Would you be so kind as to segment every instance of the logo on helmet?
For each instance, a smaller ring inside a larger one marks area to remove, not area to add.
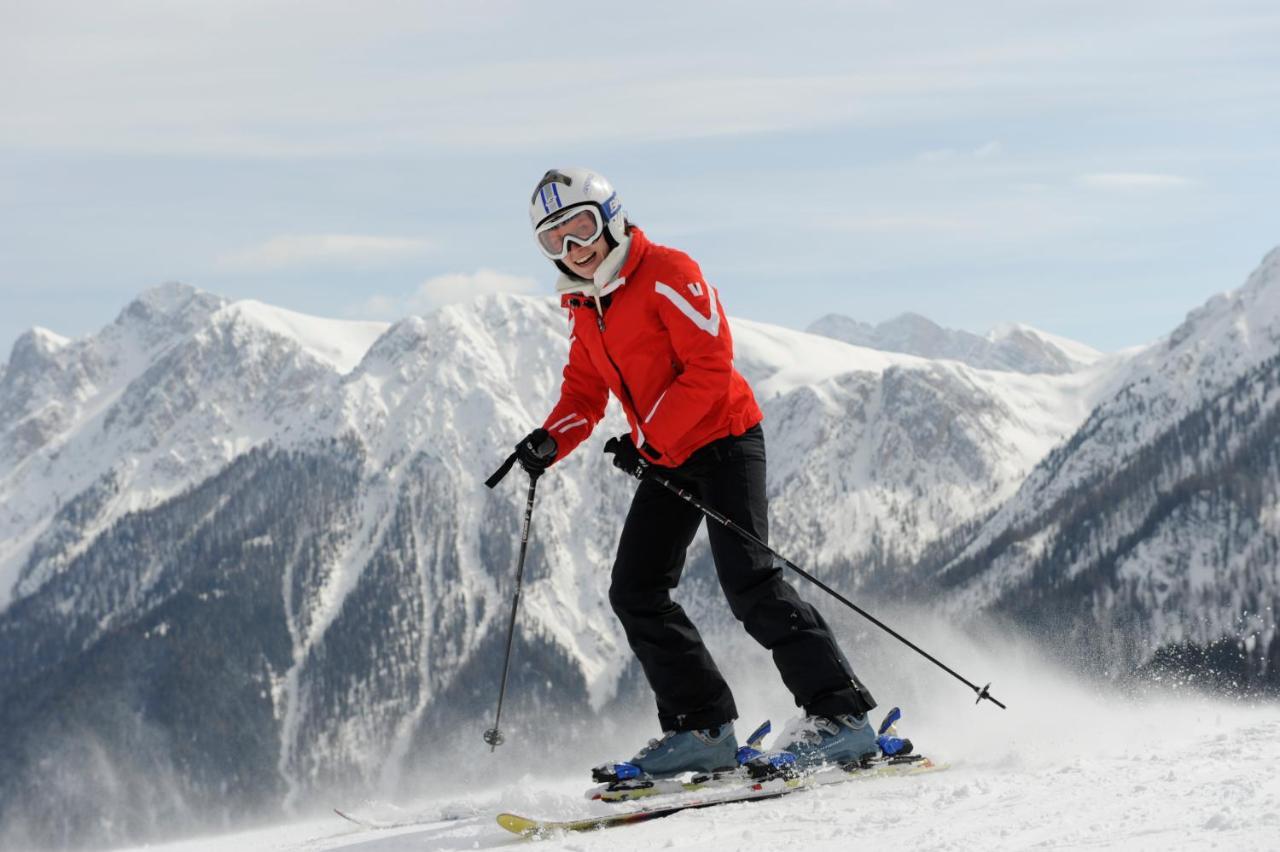
[[[606,220],[612,220],[615,215],[620,211],[620,203],[617,198],[617,193],[615,192],[602,203],[602,207],[604,214]]]
[[[545,212],[550,213],[557,211],[564,205],[560,198],[556,184],[550,183],[543,187],[541,191],[541,196],[543,207]]]

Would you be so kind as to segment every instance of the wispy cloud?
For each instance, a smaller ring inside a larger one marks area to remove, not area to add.
[[[728,20],[720,4],[659,4],[682,17],[679,33],[664,27],[665,12],[622,10],[612,27],[631,33],[581,87],[594,106],[569,122],[544,99],[547,80],[568,79],[579,67],[574,60],[532,56],[521,47],[560,36],[555,20],[515,0],[437,0],[426,17],[411,2],[353,5],[327,0],[310,3],[304,20],[283,0],[221,3],[217,16],[200,4],[164,4],[164,13],[124,16],[89,0],[33,5],[0,35],[6,74],[27,84],[0,91],[7,126],[3,147],[46,152],[53,150],[284,157],[484,149],[707,137],[851,125],[876,126],[1018,118],[1031,102],[1042,112],[1141,108],[1145,115],[1249,109],[1275,92],[1274,74],[1244,73],[1212,52],[1269,50],[1276,25],[1245,3],[1224,3],[1158,16],[1151,0],[1119,5],[1087,0],[1069,5],[1112,12],[1102,29],[1095,14],[1032,9],[1015,14],[989,0],[964,6],[933,0],[907,14],[892,4],[821,3],[824,27],[813,28],[811,15],[750,27],[764,3],[736,4]],[[660,58],[644,48],[656,36],[669,48]],[[707,39],[728,26],[733,38]]]
[[[389,320],[412,314],[425,314],[445,305],[466,302],[479,296],[496,293],[530,294],[539,291],[535,278],[513,275],[486,268],[481,268],[473,273],[450,273],[436,276],[421,282],[411,294],[400,296],[381,294],[373,295],[348,313],[365,318]]]
[[[421,238],[344,234],[314,234],[310,235],[283,235],[274,237],[256,246],[224,255],[218,260],[221,265],[241,269],[277,269],[318,264],[368,265],[398,261],[428,253],[432,248],[431,242]]]
[[[1160,189],[1185,187],[1195,183],[1191,178],[1179,175],[1158,173],[1120,172],[1109,172],[1083,175],[1079,179],[1080,183],[1091,188],[1128,190],[1139,189]]]

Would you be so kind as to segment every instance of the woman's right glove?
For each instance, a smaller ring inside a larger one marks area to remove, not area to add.
[[[517,460],[523,469],[532,476],[540,475],[553,463],[557,450],[557,446],[555,441],[543,427],[534,430],[516,445],[516,452]]]

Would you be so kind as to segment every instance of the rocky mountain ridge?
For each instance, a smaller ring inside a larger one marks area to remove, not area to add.
[[[827,314],[810,324],[806,331],[874,349],[917,355],[925,358],[954,360],[981,369],[1030,373],[1062,374],[1090,367],[1105,359],[1105,354],[1083,344],[1056,336],[1023,324],[1004,324],[981,336],[965,331],[945,328],[920,314],[906,313],[877,324],[864,323],[839,314]]]
[[[165,767],[174,809],[208,798],[225,810],[297,802],[322,787],[393,788],[429,768],[437,730],[473,723],[497,676],[522,502],[518,494],[484,489],[481,481],[554,401],[567,348],[566,320],[550,299],[496,296],[388,325],[325,320],[169,284],[143,295],[97,336],[69,343],[36,331],[19,342],[0,381],[0,645],[0,723],[16,733],[0,751],[6,814],[43,814],[42,832],[77,837],[95,814],[61,807],[104,776],[69,772],[41,779],[36,768],[76,754]],[[957,612],[1000,611],[1036,630],[1053,611],[1072,614],[1053,630],[1078,639],[1115,614],[1165,626],[1127,634],[1126,647],[1102,649],[1138,664],[1178,638],[1211,640],[1240,606],[1264,606],[1277,585],[1265,569],[1274,537],[1266,519],[1272,498],[1244,475],[1267,458],[1276,318],[1274,252],[1243,290],[1213,301],[1155,347],[1058,372],[977,369],[954,358],[928,359],[734,319],[735,359],[765,409],[773,544],[828,580],[860,595],[935,587]],[[632,486],[598,452],[604,438],[625,428],[614,406],[594,437],[543,479],[526,580],[515,691],[531,719],[565,710],[568,731],[639,688],[607,604],[608,567]],[[1214,583],[1181,581],[1211,563],[1192,554],[1155,572],[1065,557],[1095,546],[1084,532],[1106,526],[1105,551],[1221,537],[1231,517],[1254,525],[1233,534],[1245,557],[1213,563]],[[1245,591],[1212,611],[1212,631],[1187,628],[1213,587],[1239,579]],[[1169,494],[1199,493],[1188,482],[1230,483],[1223,498],[1171,508]],[[701,625],[726,636],[732,619],[697,595],[690,603]],[[711,583],[702,539],[690,552],[688,589]],[[173,734],[194,726],[214,733],[174,751]]]

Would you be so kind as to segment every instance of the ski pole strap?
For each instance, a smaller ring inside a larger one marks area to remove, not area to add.
[[[494,473],[486,480],[485,485],[492,490],[509,472],[517,460],[518,457],[516,453],[512,453]]]

